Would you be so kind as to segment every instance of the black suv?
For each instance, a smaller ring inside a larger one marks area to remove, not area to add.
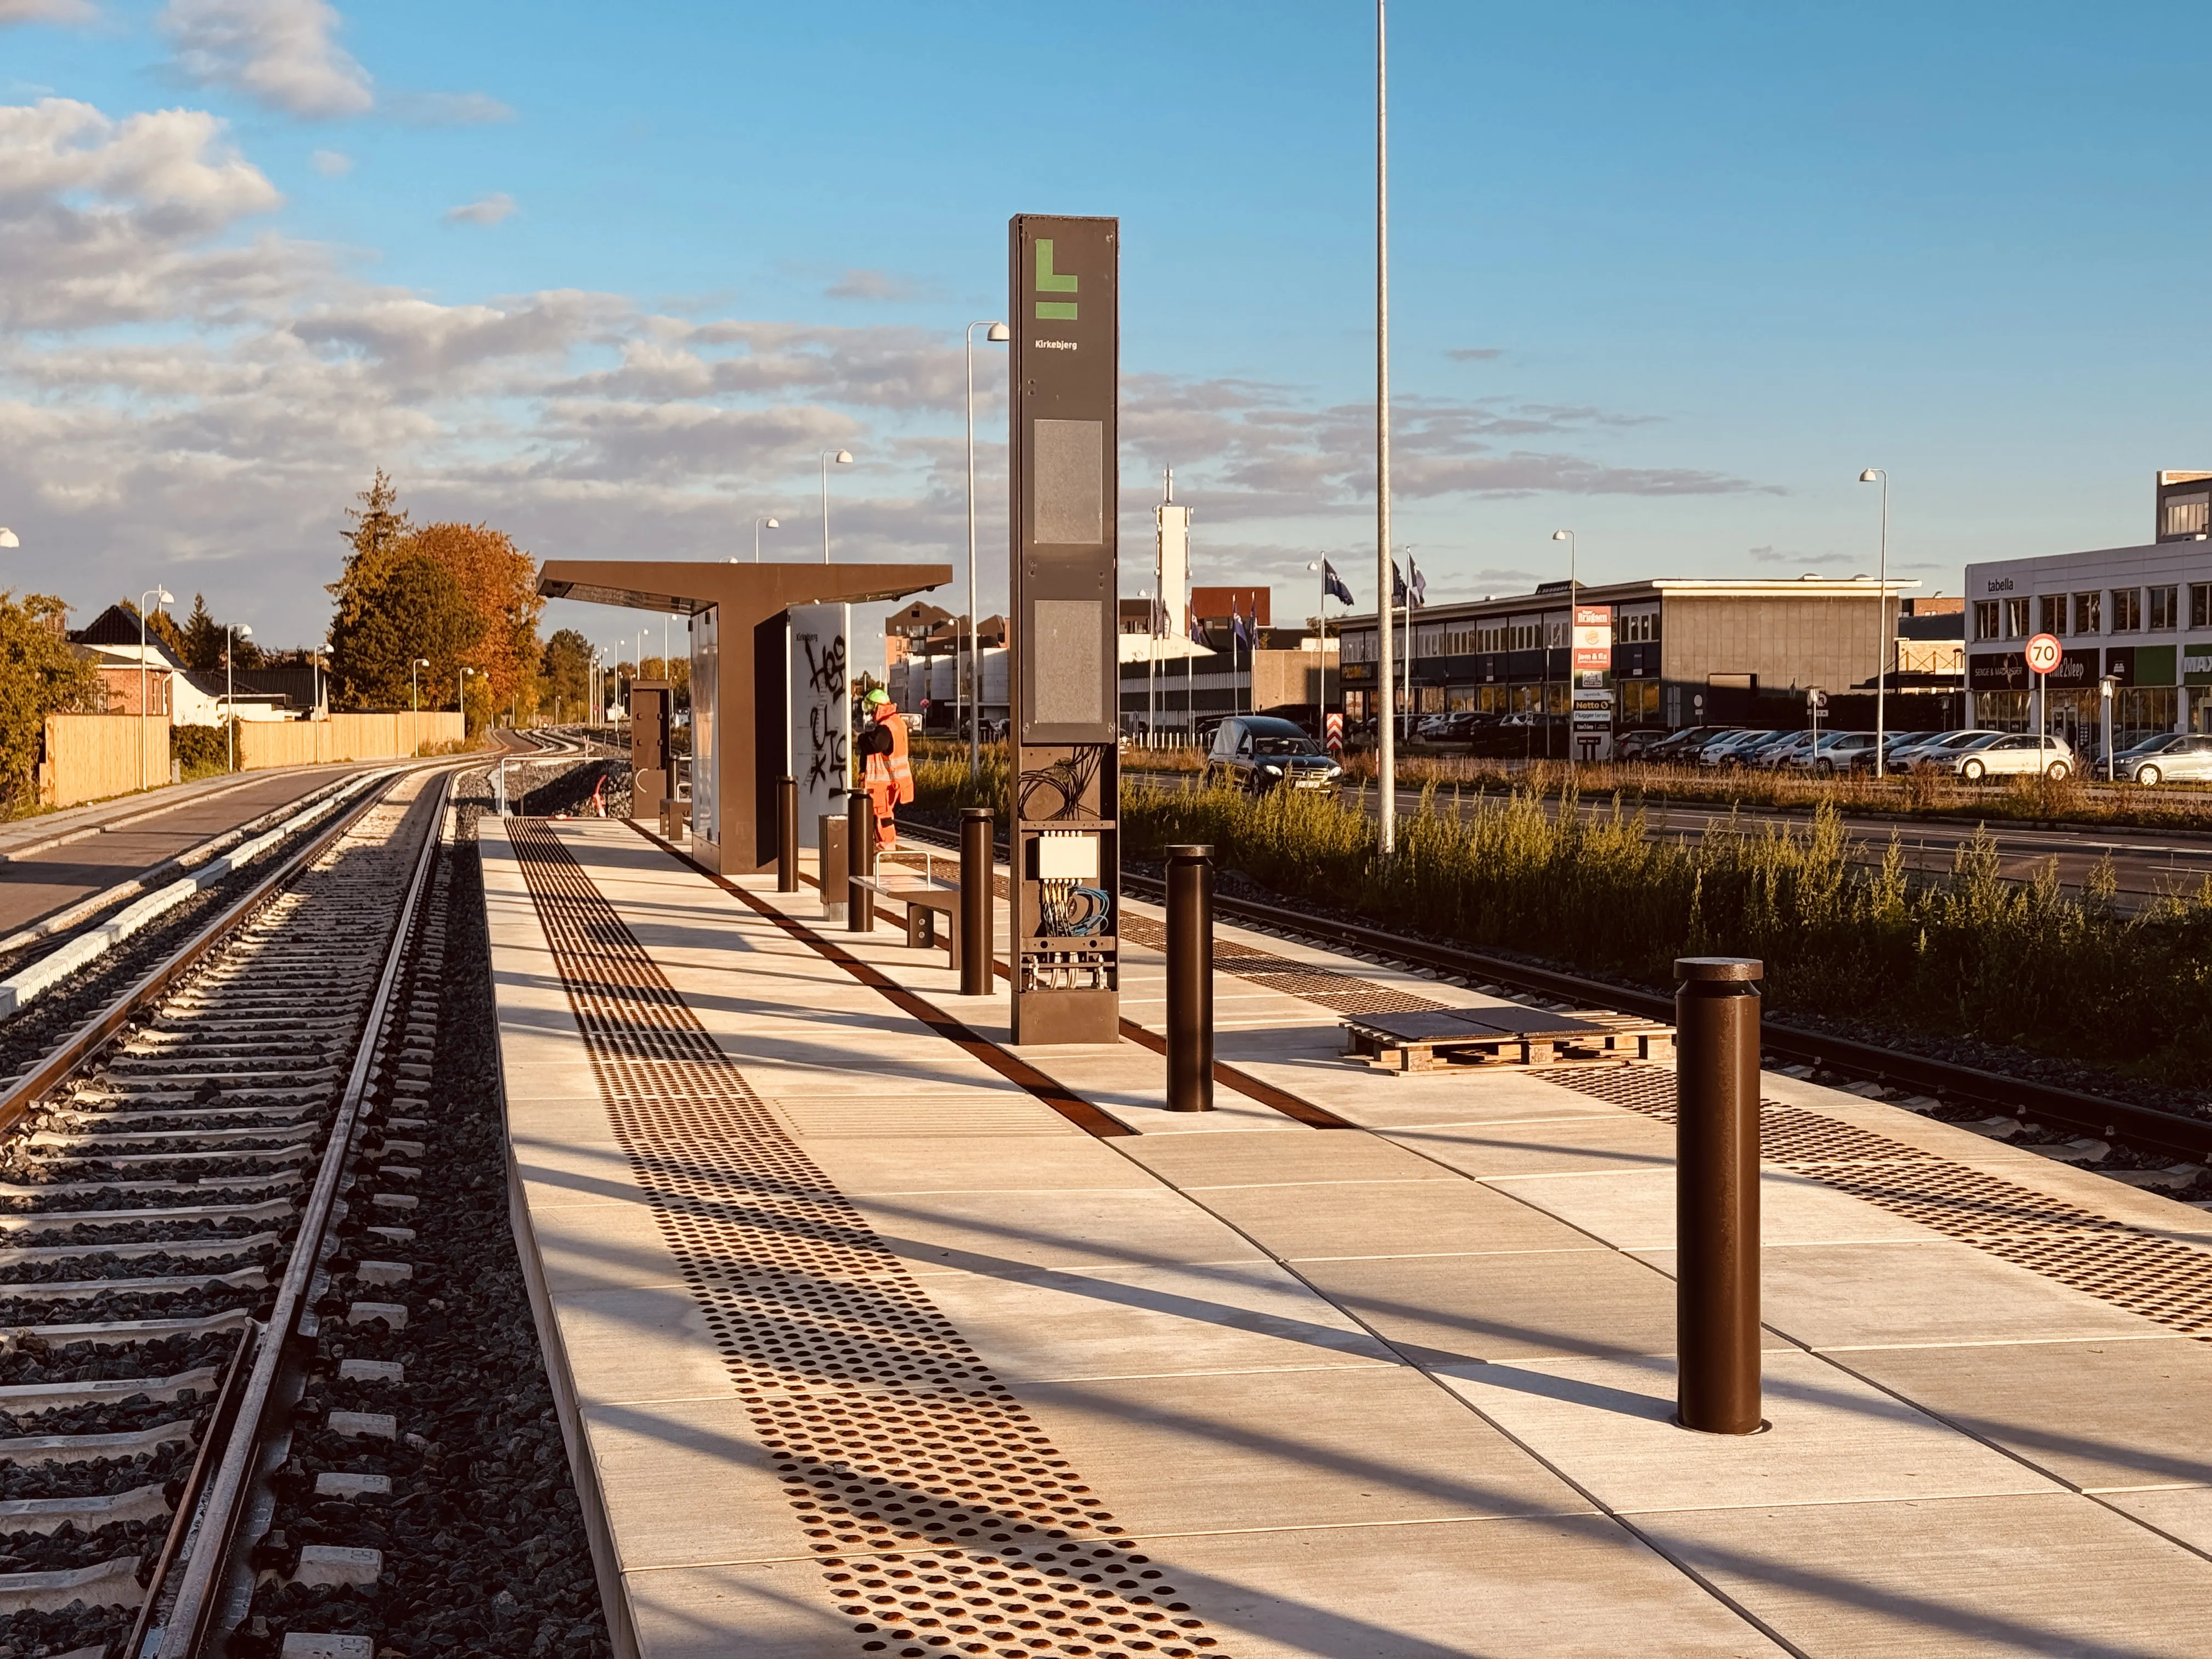
[[[1262,716],[1238,716],[1224,720],[1217,730],[1204,769],[1207,783],[1231,783],[1254,793],[1281,787],[1300,789],[1335,789],[1343,771],[1301,727],[1288,720]]]

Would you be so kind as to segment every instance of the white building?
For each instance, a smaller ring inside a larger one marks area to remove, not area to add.
[[[2036,725],[2033,680],[2025,663],[2025,642],[2039,632],[2057,635],[2065,653],[2047,684],[2049,730],[2073,743],[2099,729],[2103,679],[2113,679],[2113,723],[2118,732],[2212,732],[2212,544],[2201,530],[2145,544],[1972,564],[1966,567],[1968,724],[2022,731]]]

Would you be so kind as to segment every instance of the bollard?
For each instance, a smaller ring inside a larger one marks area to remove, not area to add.
[[[994,990],[993,812],[986,807],[963,810],[960,836],[960,921],[956,939],[961,953],[960,995],[988,997]]]
[[[872,799],[865,791],[854,790],[848,793],[848,854],[849,864],[848,931],[860,933],[874,931],[873,894],[860,884],[873,872],[876,861],[876,825]]]
[[[798,830],[798,790],[795,778],[786,776],[779,780],[777,799],[778,845],[776,890],[781,893],[794,893],[799,890]]]
[[[848,864],[846,847],[848,820],[843,813],[824,813],[819,816],[817,829],[817,877],[825,926],[842,928],[847,917]]]
[[[1677,1232],[1678,1419],[1686,1429],[1741,1436],[1759,1431],[1761,1421],[1759,1152],[1761,962],[1747,958],[1704,957],[1677,960]]]
[[[1212,951],[1212,870],[1210,845],[1176,845],[1167,848],[1167,1064],[1169,1109],[1183,1112],[1212,1109],[1213,1017]]]

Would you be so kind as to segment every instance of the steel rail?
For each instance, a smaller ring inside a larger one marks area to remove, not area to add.
[[[0,1095],[0,1133],[22,1118],[33,1099],[70,1077],[145,1003],[160,994],[246,921],[267,898],[309,865],[386,798],[404,774],[395,773],[380,787],[369,789],[352,808],[341,812],[194,935],[115,997],[100,1012],[76,1028],[64,1042]]]
[[[1986,1107],[1992,1115],[2033,1117],[2197,1160],[2212,1161],[2212,1121],[1890,1048],[1882,1043],[1818,1032],[1769,1017],[1763,1024],[1764,1050],[1790,1061],[1826,1067],[1868,1080],[1888,1083],[1955,1103]],[[1468,949],[1409,938],[1375,927],[1217,892],[1212,904],[1217,914],[1328,947],[1346,947],[1413,967],[1514,988],[1585,1008],[1603,1008],[1673,1024],[1675,1006],[1672,996]],[[1154,902],[1164,901],[1163,883],[1124,871],[1123,886]],[[901,832],[951,845],[953,836],[932,826],[901,823]]]
[[[161,1630],[155,1659],[185,1659],[201,1651],[210,1632],[252,1477],[283,1351],[305,1300],[350,1150],[351,1134],[380,1051],[380,1037],[408,956],[413,923],[429,879],[457,769],[446,771],[427,813],[422,844],[396,923],[378,986],[364,1018],[354,1063],[331,1123],[315,1183],[302,1207],[294,1250],[261,1336],[223,1453],[208,1484],[180,1583]],[[165,1587],[149,1586],[149,1604]]]

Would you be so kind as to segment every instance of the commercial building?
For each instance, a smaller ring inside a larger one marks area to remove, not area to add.
[[[2064,654],[2047,683],[2046,729],[2081,747],[2100,727],[2105,681],[2112,681],[2113,724],[2118,732],[2212,732],[2212,472],[2158,473],[2154,540],[2145,544],[1974,563],[1966,568],[1968,721],[2000,729],[2027,730],[2036,726],[2035,688],[2025,661],[2025,641],[2040,632],[2057,636]]]
[[[1390,705],[1417,714],[1472,710],[1563,726],[1579,701],[1585,722],[1609,708],[1612,730],[1740,721],[1785,727],[1805,723],[1808,690],[1826,693],[1832,723],[1872,727],[1876,673],[1889,665],[1887,724],[1900,729],[1937,729],[1960,718],[1959,676],[1905,662],[1939,663],[1941,651],[1900,649],[1900,618],[1910,615],[1916,580],[1807,576],[1793,580],[1698,580],[1668,578],[1578,586],[1571,596],[1589,633],[1602,621],[1601,646],[1583,641],[1582,675],[1572,672],[1569,584],[1543,583],[1532,593],[1416,608],[1407,631],[1401,611],[1393,616],[1398,677]],[[1349,616],[1341,624],[1343,710],[1356,726],[1381,708],[1376,617]],[[1958,624],[1931,611],[1920,625],[1938,635]]]

